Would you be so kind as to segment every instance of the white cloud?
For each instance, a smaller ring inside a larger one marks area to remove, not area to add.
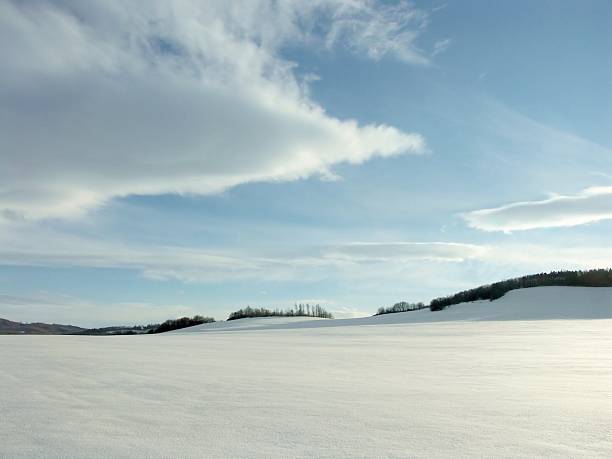
[[[455,263],[484,256],[488,248],[476,245],[440,242],[351,243],[335,245],[320,245],[312,247],[294,247],[289,253],[277,250],[259,251],[244,248],[237,250],[127,244],[83,237],[45,229],[29,221],[11,221],[0,227],[0,259],[4,265],[26,266],[65,267],[118,268],[137,271],[147,278],[157,280],[176,279],[185,282],[212,282],[238,280],[293,281],[308,281],[325,279],[332,275],[350,278],[370,271],[374,262],[383,268],[380,275],[386,275],[393,270],[400,271],[407,266],[426,261]]]
[[[493,208],[478,210],[465,214],[464,217],[470,227],[486,231],[502,231],[506,232],[539,228],[568,227],[597,222],[603,220],[612,219],[612,187],[594,187],[588,188],[575,195],[557,195],[544,200],[536,201],[519,202]]]
[[[232,1],[155,1],[134,3],[111,0],[95,3],[66,0],[61,2],[1,2],[0,7],[0,58],[3,63],[0,82],[0,209],[34,219],[71,216],[119,196],[135,194],[185,193],[208,194],[253,181],[293,180],[313,175],[335,177],[331,168],[340,162],[359,164],[375,156],[383,157],[424,150],[424,138],[384,125],[359,125],[355,121],[334,119],[309,98],[307,88],[310,77],[299,80],[294,63],[282,58],[282,48],[288,44],[346,46],[377,59],[388,54],[410,62],[423,63],[413,43],[427,16],[406,3],[383,7],[367,0],[321,0],[313,2]]]
[[[389,243],[369,242],[359,242],[333,247],[326,256],[327,258],[357,262],[396,262],[416,260],[426,260],[456,262],[460,262],[468,259],[481,257],[487,249],[482,246],[469,244],[442,242],[393,242]]]

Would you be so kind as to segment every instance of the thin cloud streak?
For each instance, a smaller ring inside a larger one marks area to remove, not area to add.
[[[554,196],[544,200],[512,203],[498,207],[473,211],[462,215],[470,227],[485,231],[501,231],[505,232],[520,231],[542,228],[569,227],[587,224],[612,219],[612,187],[590,187],[575,195],[564,195]]]
[[[442,242],[353,243],[297,249],[289,253],[263,253],[246,250],[212,249],[193,247],[143,246],[101,241],[67,234],[40,230],[26,222],[14,223],[12,229],[4,233],[0,232],[0,260],[3,265],[26,266],[61,267],[116,268],[139,271],[146,278],[154,280],[165,280],[172,279],[184,282],[214,282],[238,280],[299,281],[311,281],[328,277],[332,273],[350,277],[354,269],[361,270],[378,263],[390,270],[392,266],[399,267],[407,263],[426,261],[453,263],[482,256],[486,248],[474,245]]]

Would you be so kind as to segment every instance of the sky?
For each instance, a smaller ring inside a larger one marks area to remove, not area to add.
[[[150,1],[1,0],[0,11],[0,317],[12,320],[69,323],[87,326],[151,323],[185,315],[203,314],[220,319],[243,306],[289,307],[298,302],[319,303],[339,317],[362,316],[399,301],[422,301],[497,280],[541,271],[612,267],[612,46],[612,3],[606,0],[511,1],[256,0]]]

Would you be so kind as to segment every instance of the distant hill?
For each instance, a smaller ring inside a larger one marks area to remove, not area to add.
[[[592,269],[594,270],[562,271],[555,271],[547,273],[542,273],[513,278],[467,290],[449,296],[433,299],[430,303],[430,311],[439,311],[456,304],[485,300],[493,301],[502,297],[507,293],[514,290],[538,287],[551,287],[555,286],[574,287],[612,287],[612,269]]]
[[[27,334],[31,335],[68,334],[73,334],[81,332],[86,329],[71,325],[38,323],[24,323],[16,322],[0,318],[0,334]]]
[[[70,325],[38,323],[24,323],[16,322],[0,318],[0,335],[81,335],[102,336],[125,335],[133,335],[151,333],[159,333],[180,328],[196,325],[209,322],[214,322],[213,318],[198,316],[191,318],[184,317],[184,318],[173,320],[169,320],[161,324],[136,325],[128,326],[112,326],[97,328],[86,328]]]

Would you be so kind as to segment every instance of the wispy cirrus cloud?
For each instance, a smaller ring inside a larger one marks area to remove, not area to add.
[[[540,228],[569,227],[598,222],[598,221],[612,219],[612,187],[591,187],[573,195],[556,195],[544,200],[519,202],[509,204],[498,207],[473,211],[462,215],[470,227],[486,231],[501,231],[506,232],[527,230]]]
[[[483,246],[471,244],[447,242],[355,242],[330,248],[326,257],[357,262],[372,262],[379,261],[384,262],[393,261],[430,260],[453,262],[458,262],[483,256],[487,249]]]
[[[412,64],[426,65],[430,62],[428,57],[416,44],[416,40],[427,25],[430,15],[427,11],[415,8],[405,1],[388,4],[370,0],[353,2],[336,1],[325,38],[326,47],[331,48],[339,45],[358,53],[365,53],[368,57],[377,60],[387,56],[391,56]]]
[[[452,43],[452,40],[448,38],[440,40],[439,40],[434,43],[434,47],[432,52],[431,53],[432,57],[444,52],[445,51],[449,48]]]
[[[289,253],[277,249],[265,250],[189,247],[131,244],[96,239],[43,229],[28,221],[15,221],[7,224],[13,227],[0,233],[0,264],[18,266],[114,268],[137,271],[148,279],[161,280],[175,279],[184,282],[212,282],[246,280],[287,281],[310,281],[325,278],[331,274],[351,277],[356,270],[366,269],[374,263],[389,269],[407,264],[428,261],[454,263],[483,256],[488,248],[476,245],[447,242],[360,242],[329,245],[321,244],[309,247],[295,247]]]

